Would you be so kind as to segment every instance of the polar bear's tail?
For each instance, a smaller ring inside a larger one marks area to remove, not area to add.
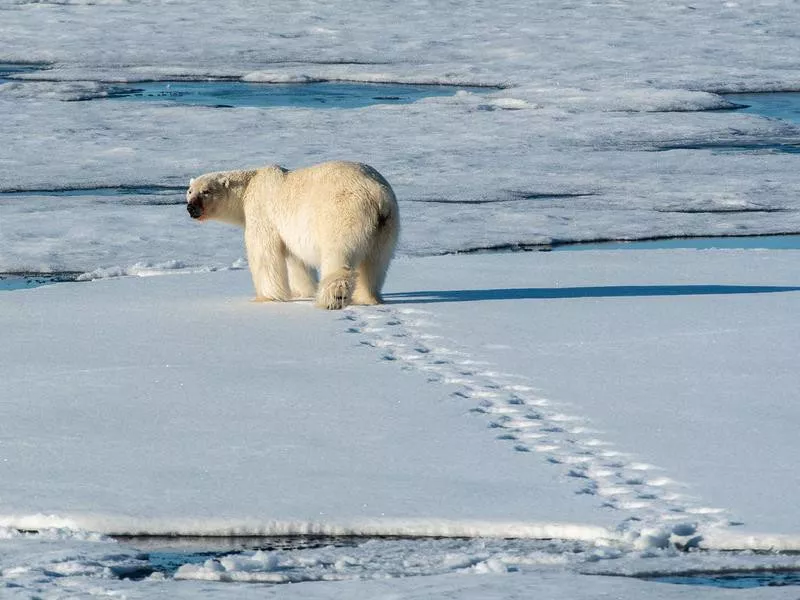
[[[316,301],[317,306],[331,310],[336,310],[341,309],[350,304],[355,282],[355,275],[352,269],[345,267],[341,267],[326,276],[320,283]]]

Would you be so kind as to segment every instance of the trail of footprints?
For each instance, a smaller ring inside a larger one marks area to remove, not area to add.
[[[446,341],[431,332],[436,330],[434,315],[423,309],[382,307],[373,308],[350,308],[345,311],[348,332],[359,336],[361,344],[377,349],[383,360],[397,362],[401,368],[418,370],[426,374],[429,382],[446,384],[457,387],[450,396],[466,405],[468,411],[484,418],[497,439],[508,444],[511,449],[545,460],[561,470],[574,484],[576,493],[595,496],[604,507],[625,512],[624,527],[664,526],[673,528],[677,535],[693,535],[699,525],[728,525],[725,509],[707,508],[686,493],[686,486],[665,476],[659,467],[636,460],[633,455],[620,451],[584,418],[565,412],[565,405],[544,397],[521,376],[497,371],[488,364],[473,360],[467,353],[448,347]]]

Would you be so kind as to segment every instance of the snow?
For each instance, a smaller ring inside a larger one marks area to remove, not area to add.
[[[0,63],[30,64],[0,71],[0,273],[70,273],[83,281],[22,289],[4,274],[0,294],[0,597],[85,598],[104,595],[132,598],[334,598],[695,597],[697,589],[631,579],[641,574],[799,568],[795,557],[766,550],[800,550],[794,467],[798,344],[796,251],[647,251],[449,256],[453,253],[570,241],[799,232],[798,124],[734,110],[721,93],[800,90],[795,2],[499,2],[484,5],[417,2],[284,3],[97,0],[15,1],[0,5]],[[186,217],[182,188],[198,173],[275,162],[295,168],[330,158],[370,162],[393,183],[401,203],[403,237],[386,307],[324,314],[307,304],[253,305],[240,232],[225,226],[200,226]],[[221,109],[103,100],[111,87],[127,82],[168,80],[275,82],[396,82],[453,85],[453,94],[404,105],[322,111],[298,107]],[[339,534],[441,536],[446,539],[358,541],[349,546],[220,554],[181,566],[179,580],[152,572],[152,559],[109,533],[190,534]],[[732,592],[750,599],[795,596],[790,587]],[[239,582],[278,579],[303,584],[267,587]],[[705,588],[710,599],[732,593]]]
[[[117,534],[262,535],[311,532],[334,534],[507,535],[528,529],[537,537],[595,538],[615,521],[561,485],[556,473],[541,464],[542,477],[520,480],[518,472],[530,462],[495,445],[482,420],[462,418],[470,407],[442,401],[439,388],[428,385],[422,373],[407,373],[371,355],[363,345],[343,334],[350,323],[313,309],[310,303],[278,305],[268,312],[249,300],[252,284],[246,270],[220,273],[74,284],[6,294],[2,298],[4,395],[30,400],[4,407],[1,421],[18,425],[13,439],[3,439],[3,525],[31,529],[65,526]],[[435,424],[453,419],[458,425],[444,431]],[[125,340],[125,351],[116,351],[118,340]]]
[[[798,550],[800,525],[785,503],[799,492],[790,472],[796,451],[795,412],[797,328],[791,325],[800,297],[793,278],[797,250],[692,250],[496,254],[399,259],[392,268],[386,306],[328,313],[305,302],[269,305],[251,304],[249,274],[243,270],[59,284],[1,294],[4,378],[0,422],[15,425],[3,431],[0,527],[58,533],[190,535],[379,535],[518,538],[518,542],[386,542],[343,549],[233,554],[179,568],[176,578],[225,582],[365,581],[392,576],[506,573],[501,587],[512,596],[516,579],[556,573],[632,574],[746,568],[796,568],[793,558],[718,554],[718,550]],[[114,570],[147,568],[147,559],[98,537],[87,542],[101,558],[76,557],[68,579],[122,585]],[[16,569],[18,551],[2,567],[6,581],[26,580]],[[557,549],[523,545],[553,538],[563,540]],[[675,545],[703,548],[703,553],[677,556]],[[10,536],[15,545],[42,544],[42,539]],[[153,583],[126,584],[140,595]],[[410,567],[417,552],[426,557],[416,571]],[[169,577],[157,585],[177,586]]]
[[[418,275],[413,294],[397,296],[397,302],[421,302],[436,315],[436,334],[481,350],[481,358],[514,373],[531,372],[535,387],[544,389],[548,408],[581,398],[579,415],[603,433],[554,437],[551,456],[570,467],[579,485],[619,506],[634,505],[643,512],[713,514],[720,506],[730,510],[727,518],[746,523],[735,531],[795,532],[800,526],[785,509],[785,499],[796,493],[790,480],[781,476],[785,440],[792,438],[791,419],[786,420],[797,386],[794,364],[799,338],[791,316],[798,288],[793,274],[796,252],[689,251],[589,252],[580,260],[565,252],[531,258],[521,254],[502,259],[512,273],[493,264],[481,268],[469,260],[437,267],[431,258],[430,279]],[[612,433],[613,452],[648,446],[648,457],[618,458],[619,466],[607,473],[592,460],[574,467],[574,445],[606,447]],[[508,424],[518,442],[541,444],[539,436],[527,441],[516,416]],[[690,498],[700,491],[684,484],[691,480],[702,481],[704,503]],[[573,411],[565,407],[559,419],[570,423]],[[631,489],[625,481],[642,482],[647,491]],[[411,325],[409,335],[429,330]],[[697,450],[698,440],[708,440],[710,446]],[[444,285],[438,273],[446,270],[449,282]],[[740,472],[753,470],[753,478]],[[776,502],[767,507],[767,496]],[[709,441],[710,423],[715,430]]]

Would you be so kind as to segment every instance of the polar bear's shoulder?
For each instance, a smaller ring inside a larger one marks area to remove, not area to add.
[[[247,173],[250,177],[254,176],[263,177],[273,177],[283,176],[291,171],[277,164],[269,164],[261,166],[249,170],[241,171],[243,173]]]
[[[291,171],[277,164],[268,164],[260,167],[255,170],[260,174],[271,174],[282,175]]]

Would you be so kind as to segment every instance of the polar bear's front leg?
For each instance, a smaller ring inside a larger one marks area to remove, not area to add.
[[[245,227],[245,242],[248,260],[256,295],[255,301],[286,301],[291,299],[286,261],[287,257],[285,247],[277,232],[270,227]]]
[[[321,279],[316,299],[317,306],[325,309],[334,310],[342,309],[351,303],[354,286],[355,273],[347,260],[335,258],[323,258],[320,273]]]

